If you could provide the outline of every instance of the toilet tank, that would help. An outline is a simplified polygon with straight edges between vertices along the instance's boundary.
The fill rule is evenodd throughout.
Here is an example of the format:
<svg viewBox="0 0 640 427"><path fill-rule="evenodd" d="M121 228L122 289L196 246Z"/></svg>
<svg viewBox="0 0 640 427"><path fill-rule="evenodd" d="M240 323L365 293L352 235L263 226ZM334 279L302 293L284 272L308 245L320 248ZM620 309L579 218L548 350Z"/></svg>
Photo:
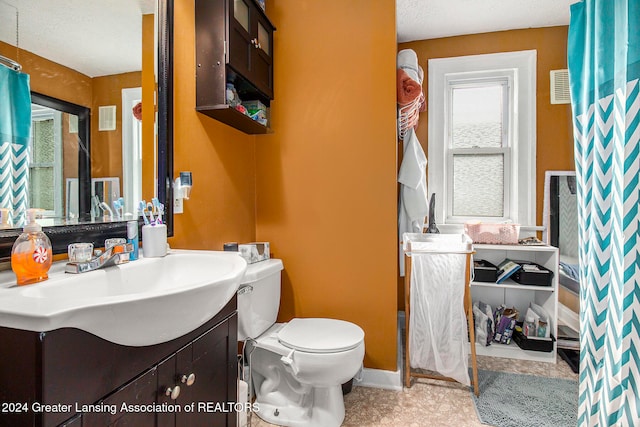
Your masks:
<svg viewBox="0 0 640 427"><path fill-rule="evenodd" d="M247 269L239 287L237 300L238 308L238 341L243 341L248 338L256 338L276 322L280 302L281 284L281 273L284 264L278 259L270 259L248 265Z"/></svg>

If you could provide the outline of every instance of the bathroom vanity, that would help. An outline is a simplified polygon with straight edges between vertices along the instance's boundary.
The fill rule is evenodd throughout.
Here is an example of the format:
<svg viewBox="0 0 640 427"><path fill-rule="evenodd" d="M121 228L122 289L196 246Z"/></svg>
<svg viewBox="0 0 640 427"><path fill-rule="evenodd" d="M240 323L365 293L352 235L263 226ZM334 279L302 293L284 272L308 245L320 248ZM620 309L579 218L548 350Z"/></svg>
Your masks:
<svg viewBox="0 0 640 427"><path fill-rule="evenodd" d="M110 426L114 425L147 426L236 426L236 413L232 410L237 394L237 301L234 297L213 317L195 330L164 343L144 346L131 346L116 344L75 328L62 328L47 332L36 332L4 327L0 327L0 427L29 426Z"/></svg>

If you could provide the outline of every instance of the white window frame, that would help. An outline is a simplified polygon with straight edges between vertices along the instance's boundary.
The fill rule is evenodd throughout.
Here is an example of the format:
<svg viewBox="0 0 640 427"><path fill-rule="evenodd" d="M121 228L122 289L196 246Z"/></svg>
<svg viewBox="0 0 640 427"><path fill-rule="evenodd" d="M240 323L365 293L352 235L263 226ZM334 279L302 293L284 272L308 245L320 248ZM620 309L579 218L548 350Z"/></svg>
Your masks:
<svg viewBox="0 0 640 427"><path fill-rule="evenodd" d="M451 231L459 231L463 222L476 219L485 222L511 221L526 226L535 226L536 188L536 50L447 58L431 59L428 63L428 124L428 177L429 191L436 194L436 221L446 232L451 224ZM505 152L505 192L504 217L498 218L477 217L456 217L452 215L452 201L453 155L461 150L471 153L471 149L452 150L449 145L451 129L451 119L448 115L450 108L452 84L480 84L484 81L494 82L502 78L510 85L506 95L509 108L504 111L508 134L503 136L509 141L504 149L477 149L478 153Z"/></svg>
<svg viewBox="0 0 640 427"><path fill-rule="evenodd" d="M132 109L136 104L142 100L142 87L122 89L122 136L123 170L123 196L125 203L125 212L136 212L138 203L142 198L142 131L141 122L135 119L132 113Z"/></svg>

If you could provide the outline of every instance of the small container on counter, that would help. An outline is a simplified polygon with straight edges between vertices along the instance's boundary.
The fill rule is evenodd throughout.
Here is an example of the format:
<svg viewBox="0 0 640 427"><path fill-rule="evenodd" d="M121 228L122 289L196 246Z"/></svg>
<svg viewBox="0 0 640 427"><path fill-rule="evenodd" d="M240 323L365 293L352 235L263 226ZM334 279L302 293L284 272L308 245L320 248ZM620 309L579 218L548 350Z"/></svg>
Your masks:
<svg viewBox="0 0 640 427"><path fill-rule="evenodd" d="M127 242L133 246L133 252L130 253L130 260L133 261L139 259L139 247L138 224L138 220L131 220L127 222Z"/></svg>
<svg viewBox="0 0 640 427"><path fill-rule="evenodd" d="M161 224L159 225L144 225L142 228L142 243L143 255L145 258L156 257L164 257L167 253L167 229L165 224Z"/></svg>

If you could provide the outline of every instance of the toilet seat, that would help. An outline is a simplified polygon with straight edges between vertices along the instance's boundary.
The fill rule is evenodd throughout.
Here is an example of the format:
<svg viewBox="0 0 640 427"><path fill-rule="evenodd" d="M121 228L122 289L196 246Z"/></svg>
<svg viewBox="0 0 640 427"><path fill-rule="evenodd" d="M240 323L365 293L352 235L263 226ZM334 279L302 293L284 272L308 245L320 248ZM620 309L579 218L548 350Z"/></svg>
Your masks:
<svg viewBox="0 0 640 427"><path fill-rule="evenodd" d="M277 332L278 341L283 345L294 350L312 353L332 353L345 351L353 349L359 345L364 340L364 331L358 326L349 322L335 319L315 318L295 318L290 321Z"/></svg>

